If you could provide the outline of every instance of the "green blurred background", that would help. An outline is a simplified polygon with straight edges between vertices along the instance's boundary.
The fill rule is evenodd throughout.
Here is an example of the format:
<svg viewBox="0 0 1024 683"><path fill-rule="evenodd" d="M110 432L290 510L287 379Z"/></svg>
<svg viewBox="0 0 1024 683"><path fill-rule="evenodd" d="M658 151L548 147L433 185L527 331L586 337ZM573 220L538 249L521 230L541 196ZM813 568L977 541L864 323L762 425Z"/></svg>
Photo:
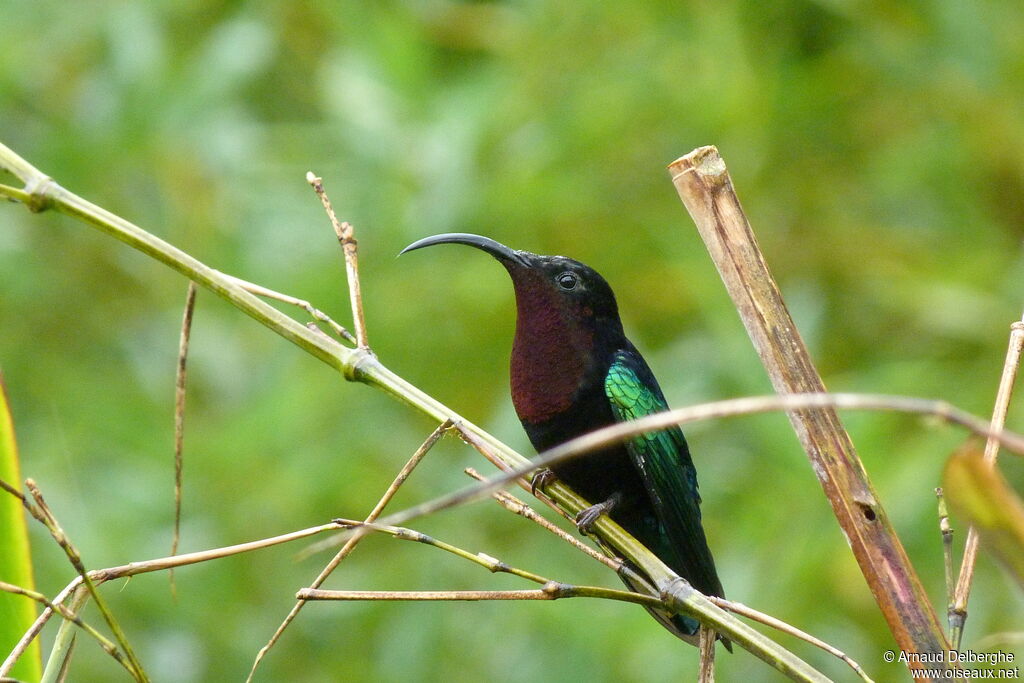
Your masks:
<svg viewBox="0 0 1024 683"><path fill-rule="evenodd" d="M990 413L1011 322L1021 314L1024 130L1024 17L1017 2L692 2L688 3L454 2L11 2L0 19L0 139L65 186L227 272L303 298L348 322L341 251L303 174L322 174L339 214L357 225L370 341L386 365L518 448L531 452L508 401L507 359L514 322L511 286L488 257L457 247L394 258L413 239L443 231L477 231L531 252L568 254L597 268L616 289L628 332L645 353L673 405L770 392L769 384L664 167L698 145L717 144L787 300L829 388L943 398L983 416ZM185 280L71 218L0 206L0 359L19 432L24 474L35 478L91 568L166 555L172 526L173 375ZM211 295L200 291L194 330L187 418L183 552L241 542L366 512L433 424L378 392L352 384ZM633 605L581 600L539 603L309 605L262 665L261 681L538 680L659 681L692 678L697 657ZM893 643L784 416L771 415L701 424L687 429L701 479L706 527L729 596L790 622L846 650L880 680L906 678L903 668L880 661ZM296 544L179 570L176 602L163 573L141 576L105 591L148 670L160 681L238 680L328 555L296 562ZM944 613L942 560L933 493L945 458L965 436L956 429L895 415L846 414L847 426L935 605ZM481 503L419 521L417 529L559 580L618 586L609 572L491 503ZM522 587L429 548L372 537L331 578L329 588L450 589ZM1020 594L988 557L981 556L964 646L992 633L1021 630ZM467 484L462 467L488 468L471 450L446 439L417 471L394 504L397 508ZM58 549L33 527L39 588L52 596L72 575ZM78 648L71 680L99 682L123 675L90 641ZM719 658L722 681L772 679L764 665L742 652ZM843 665L807 645L780 639L835 678L852 678ZM1005 463L1012 482L1024 483L1022 467ZM1014 406L1007 424L1020 427L1024 410Z"/></svg>

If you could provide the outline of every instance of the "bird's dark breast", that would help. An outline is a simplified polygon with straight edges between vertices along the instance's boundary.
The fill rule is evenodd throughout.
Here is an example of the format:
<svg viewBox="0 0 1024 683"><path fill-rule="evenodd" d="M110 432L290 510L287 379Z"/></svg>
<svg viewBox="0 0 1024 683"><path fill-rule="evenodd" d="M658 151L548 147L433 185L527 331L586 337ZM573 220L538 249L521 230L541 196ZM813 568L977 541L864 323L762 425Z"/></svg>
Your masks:
<svg viewBox="0 0 1024 683"><path fill-rule="evenodd" d="M521 420L540 423L571 409L574 398L595 372L593 357L590 351L593 344L593 331L587 327L571 322L556 295L547 288L525 278L523 284L517 295L517 323L510 364L510 378L513 403Z"/></svg>
<svg viewBox="0 0 1024 683"><path fill-rule="evenodd" d="M604 502L617 492L622 499L610 516L633 533L651 523L645 487L624 446L618 445L582 455L552 468L560 479L593 504ZM570 408L543 421L534 422L519 417L535 449L540 452L592 431L615 423L602 387L599 391L579 391L575 397Z"/></svg>

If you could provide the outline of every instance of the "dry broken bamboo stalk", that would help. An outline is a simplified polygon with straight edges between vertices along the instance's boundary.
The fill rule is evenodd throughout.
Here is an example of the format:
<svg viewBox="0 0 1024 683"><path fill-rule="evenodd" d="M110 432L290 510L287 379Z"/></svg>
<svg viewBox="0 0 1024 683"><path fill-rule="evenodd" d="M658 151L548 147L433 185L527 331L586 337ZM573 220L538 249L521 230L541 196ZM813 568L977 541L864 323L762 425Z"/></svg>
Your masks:
<svg viewBox="0 0 1024 683"><path fill-rule="evenodd" d="M668 169L682 201L693 218L775 388L780 394L822 392L826 391L769 270L733 188L725 163L715 147L701 147L672 163ZM817 410L795 410L787 413L859 565L900 649L908 653L934 653L947 650L949 646L926 594L873 489L850 438L833 407Z"/></svg>

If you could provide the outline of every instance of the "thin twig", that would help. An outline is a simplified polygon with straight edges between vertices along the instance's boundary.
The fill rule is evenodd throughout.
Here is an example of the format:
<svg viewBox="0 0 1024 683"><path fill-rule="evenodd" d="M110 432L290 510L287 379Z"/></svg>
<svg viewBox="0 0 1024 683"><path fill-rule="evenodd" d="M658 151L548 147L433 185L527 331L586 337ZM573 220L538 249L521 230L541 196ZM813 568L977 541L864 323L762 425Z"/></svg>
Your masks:
<svg viewBox="0 0 1024 683"><path fill-rule="evenodd" d="M180 334L179 351L176 370L175 387L174 457L175 474L174 479L174 497L175 515L170 556L176 555L179 546L182 499L184 419L186 398L187 362L189 343L197 290L196 283L189 281ZM173 569L168 572L172 595L176 595L176 587Z"/></svg>
<svg viewBox="0 0 1024 683"><path fill-rule="evenodd" d="M343 249L346 264L346 268L357 346L362 349L369 349L358 270L358 257L357 242L354 237L354 228L347 222L339 222L323 186L322 179L309 171L306 176L307 182L313 187L321 202L331 222L337 237Z"/></svg>
<svg viewBox="0 0 1024 683"><path fill-rule="evenodd" d="M356 338L346 329L320 310L313 306L309 301L276 291L225 273L221 274L235 282L239 287L253 294L298 307L304 310L317 321L327 324L335 334L351 343L356 344Z"/></svg>
<svg viewBox="0 0 1024 683"><path fill-rule="evenodd" d="M267 548L277 545L307 538L314 535L338 529L339 525L332 522L276 536L239 544L172 556L130 563L118 566L90 571L89 578L101 582L157 571L214 560Z"/></svg>
<svg viewBox="0 0 1024 683"><path fill-rule="evenodd" d="M356 601L363 600L386 601L470 601L493 600L549 600L565 596L557 596L542 589L506 590L421 591L352 591L303 588L296 593L296 598L301 601Z"/></svg>
<svg viewBox="0 0 1024 683"><path fill-rule="evenodd" d="M714 596L709 596L710 601L724 609L805 641L831 654L846 663L860 678L868 683L873 683L872 679L867 675L858 663L837 648L813 636L798 628L769 615L749 607L741 603Z"/></svg>
<svg viewBox="0 0 1024 683"><path fill-rule="evenodd" d="M978 532L972 525L968 531L954 598L949 614L952 648L959 650L965 621L967 616L967 605L971 591L978 546ZM998 433L1003 429L1019 366L1022 349L1024 345L1024 319L1012 323L1007 351L991 420L991 432ZM1000 444L993 436L989 435L985 446L984 459L994 465L998 457Z"/></svg>
<svg viewBox="0 0 1024 683"><path fill-rule="evenodd" d="M452 425L451 420L446 420L438 426L409 459L367 516L363 523L372 523L377 519L383 510L422 459ZM286 616L270 639L257 653L246 681L252 680L260 663L304 606L304 601L300 598ZM313 582L312 587L318 588L342 561L352 552L363 536L358 534L350 537Z"/></svg>
<svg viewBox="0 0 1024 683"><path fill-rule="evenodd" d="M334 521L350 528L364 527L375 532L387 534L398 540L406 540L428 545L452 554L478 565L493 573L507 573L529 581L543 585L549 582L547 578L512 566L484 553L474 553L415 530L403 527L397 527L365 523L354 520L338 519Z"/></svg>
<svg viewBox="0 0 1024 683"><path fill-rule="evenodd" d="M510 590L418 591L350 591L303 588L297 592L296 598L300 600L318 601L329 600L440 601L519 600L555 600L565 598L592 598L616 600L660 608L665 606L658 600L649 596L622 590L590 586L578 586L550 581L540 589Z"/></svg>
<svg viewBox="0 0 1024 683"><path fill-rule="evenodd" d="M504 508L535 523L575 548L607 566L618 573L624 566L621 559L610 557L599 552L584 543L574 536L563 530L542 516L521 500L505 491L500 490L492 493L492 497ZM471 467L463 470L470 476L479 481L486 481L485 477Z"/></svg>
<svg viewBox="0 0 1024 683"><path fill-rule="evenodd" d="M612 546L604 541L600 535L594 536L594 540L605 552L600 553L541 517L524 503L505 491L497 490L490 494L501 504L512 511L534 521L583 552L612 568L631 585L635 587L647 587L652 595L657 594L649 579L639 573L617 556ZM503 459L501 453L490 443L472 430L470 426L458 421L453 424L461 439L476 450L501 471L507 472L512 469ZM515 480L518 485L564 518L575 525L575 515L534 486L532 482L524 476ZM479 481L486 480L478 473L470 467L465 472ZM580 509L587 507L590 503L581 499L576 501Z"/></svg>
<svg viewBox="0 0 1024 683"><path fill-rule="evenodd" d="M939 526L943 544L944 569L947 594L947 609L948 625L952 636L954 623L955 587L956 583L953 571L953 537L954 531L949 521L948 508L943 493L942 487L938 487L934 489L937 499L937 506Z"/></svg>
<svg viewBox="0 0 1024 683"><path fill-rule="evenodd" d="M31 203L31 195L27 192L19 188L12 187L4 184L0 184L0 197L4 197L11 201L16 201L27 205Z"/></svg>
<svg viewBox="0 0 1024 683"><path fill-rule="evenodd" d="M3 479L0 479L0 489L17 498L26 509L34 518L39 519L38 515L42 513L37 509L29 509L34 507L31 501L18 489Z"/></svg>
<svg viewBox="0 0 1024 683"><path fill-rule="evenodd" d="M45 525L54 539L63 550L74 568L78 573L104 619L131 665L130 669L136 680L146 683L149 679L146 673L131 647L120 625L96 588L95 583L91 580L78 552L59 524L46 502L41 492L32 479L27 479L25 483L36 504L39 515L35 518Z"/></svg>
<svg viewBox="0 0 1024 683"><path fill-rule="evenodd" d="M550 449L519 466L497 474L481 483L425 502L389 516L380 521L385 524L400 525L412 519L491 495L495 491L537 469L557 464L644 433L662 430L668 427L711 419L769 412L817 409L828 406L847 409L901 412L933 416L961 426L979 435L994 435L1008 450L1024 455L1024 436L1010 431L992 432L985 421L964 412L945 402L896 396L836 393L832 394L794 394L747 397L700 404L649 415L637 420L604 427ZM331 541L336 544L353 535L351 531L340 534Z"/></svg>

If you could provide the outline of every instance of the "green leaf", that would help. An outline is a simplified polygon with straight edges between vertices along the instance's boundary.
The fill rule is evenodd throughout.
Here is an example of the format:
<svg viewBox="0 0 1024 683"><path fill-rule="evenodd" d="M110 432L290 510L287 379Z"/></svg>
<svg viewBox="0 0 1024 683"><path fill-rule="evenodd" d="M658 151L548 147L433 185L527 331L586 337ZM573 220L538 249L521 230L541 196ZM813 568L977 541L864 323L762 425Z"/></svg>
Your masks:
<svg viewBox="0 0 1024 683"><path fill-rule="evenodd" d="M34 584L25 512L19 501L15 497L0 491L0 579L27 589L34 589ZM0 592L0 652L5 656L28 629L37 617L36 603L22 596ZM21 478L13 425L2 377L0 374L0 478L13 486L19 486ZM37 639L21 658L11 673L15 678L25 680L38 680L41 675L41 664L39 644Z"/></svg>
<svg viewBox="0 0 1024 683"><path fill-rule="evenodd" d="M955 513L973 525L978 531L983 548L994 555L1019 583L1024 587L1024 503L1009 486L997 469L983 459L976 448L963 448L953 455L947 463L943 477L945 495Z"/></svg>

